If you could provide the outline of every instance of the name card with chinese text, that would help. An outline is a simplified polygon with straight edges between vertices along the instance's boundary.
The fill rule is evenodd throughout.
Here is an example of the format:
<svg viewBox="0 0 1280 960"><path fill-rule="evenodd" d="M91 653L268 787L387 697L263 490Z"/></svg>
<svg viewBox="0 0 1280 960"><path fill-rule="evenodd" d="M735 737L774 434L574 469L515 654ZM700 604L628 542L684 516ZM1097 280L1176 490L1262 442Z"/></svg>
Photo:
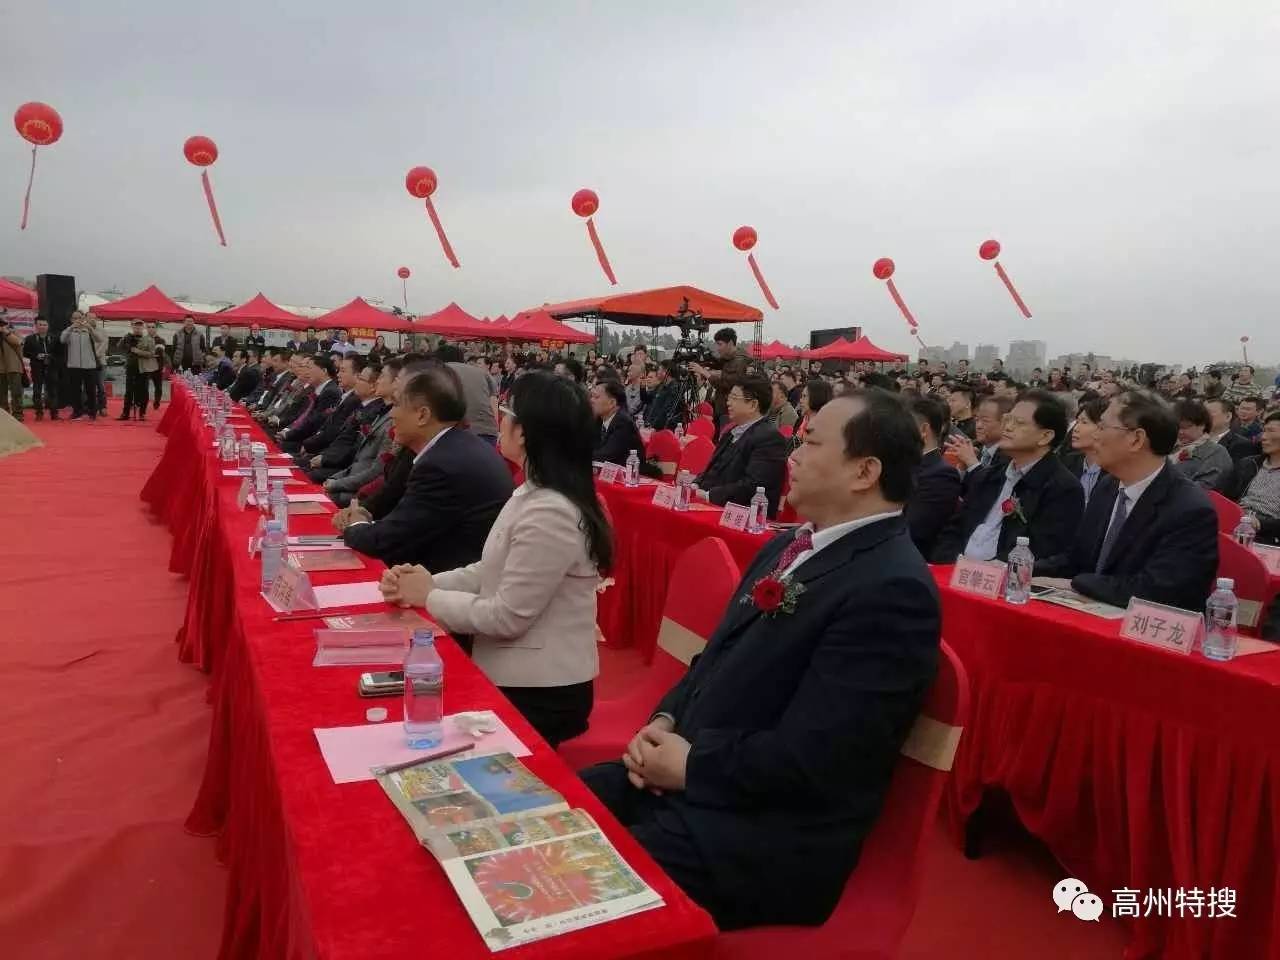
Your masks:
<svg viewBox="0 0 1280 960"><path fill-rule="evenodd" d="M720 521L720 526L739 531L745 531L750 513L749 507L731 502L725 504Z"/></svg>
<svg viewBox="0 0 1280 960"><path fill-rule="evenodd" d="M245 509L248 504L252 480L247 475L242 481L237 494L237 507L242 510Z"/></svg>
<svg viewBox="0 0 1280 960"><path fill-rule="evenodd" d="M997 561L983 561L970 559L962 556L955 563L950 584L953 589L998 600L1003 594L1004 581L1007 573L1006 565Z"/></svg>
<svg viewBox="0 0 1280 960"><path fill-rule="evenodd" d="M602 464L599 476L601 481L605 483L613 484L617 483L621 475L622 469L618 464L611 463Z"/></svg>
<svg viewBox="0 0 1280 960"><path fill-rule="evenodd" d="M310 579L306 572L292 563L286 563L277 574L266 597L269 603L279 611L285 613L303 610L317 610L319 606Z"/></svg>
<svg viewBox="0 0 1280 960"><path fill-rule="evenodd" d="M656 506L668 509L674 508L676 500L676 489L673 485L667 484L660 484L655 489L652 500L652 504Z"/></svg>
<svg viewBox="0 0 1280 960"><path fill-rule="evenodd" d="M1194 648L1204 621L1200 614L1141 599L1135 597L1128 604L1120 636L1188 656Z"/></svg>
<svg viewBox="0 0 1280 960"><path fill-rule="evenodd" d="M1268 572L1273 576L1280 576L1280 547L1271 546L1254 543L1251 548L1253 553L1261 559Z"/></svg>

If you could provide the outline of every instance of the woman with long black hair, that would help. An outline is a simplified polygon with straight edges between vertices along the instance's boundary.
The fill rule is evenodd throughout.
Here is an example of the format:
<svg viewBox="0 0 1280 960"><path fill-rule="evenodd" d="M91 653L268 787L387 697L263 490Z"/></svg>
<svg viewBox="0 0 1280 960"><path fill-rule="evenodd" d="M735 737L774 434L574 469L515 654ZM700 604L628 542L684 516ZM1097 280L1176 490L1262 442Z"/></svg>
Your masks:
<svg viewBox="0 0 1280 960"><path fill-rule="evenodd" d="M552 746L585 731L593 700L593 680L597 673L596 608L597 585L613 562L613 536L593 486L592 451L597 432L586 392L574 381L536 370L517 379L501 412L500 451L522 469L526 478L497 517L477 564L433 575L419 566L400 565L384 574L382 590L389 601L424 607L448 631L474 635L473 660Z"/></svg>

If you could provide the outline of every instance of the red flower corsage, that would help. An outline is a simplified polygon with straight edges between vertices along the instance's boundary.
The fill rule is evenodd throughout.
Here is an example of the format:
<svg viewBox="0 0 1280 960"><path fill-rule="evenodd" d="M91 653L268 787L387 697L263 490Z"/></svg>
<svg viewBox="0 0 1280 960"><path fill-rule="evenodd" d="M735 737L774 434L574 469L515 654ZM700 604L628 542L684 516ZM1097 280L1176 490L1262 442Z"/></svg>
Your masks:
<svg viewBox="0 0 1280 960"><path fill-rule="evenodd" d="M1184 462L1188 461L1191 457L1191 450L1185 449L1179 452L1178 458L1179 462Z"/></svg>
<svg viewBox="0 0 1280 960"><path fill-rule="evenodd" d="M749 596L743 598L742 603L750 602L766 616L773 616L780 612L789 614L794 612L800 595L805 589L804 585L793 581L789 578L779 578L772 575L758 580L753 586Z"/></svg>
<svg viewBox="0 0 1280 960"><path fill-rule="evenodd" d="M1013 516L1024 524L1027 522L1019 500L1015 495L1005 499L1001 504L1001 508L1002 514L1006 517Z"/></svg>

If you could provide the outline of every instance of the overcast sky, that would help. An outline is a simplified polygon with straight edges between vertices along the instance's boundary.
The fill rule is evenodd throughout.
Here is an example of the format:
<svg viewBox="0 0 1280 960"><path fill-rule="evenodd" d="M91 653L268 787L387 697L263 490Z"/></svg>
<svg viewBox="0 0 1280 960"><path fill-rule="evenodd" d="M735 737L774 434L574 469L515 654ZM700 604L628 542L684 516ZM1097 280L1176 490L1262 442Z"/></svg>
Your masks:
<svg viewBox="0 0 1280 960"><path fill-rule="evenodd" d="M1280 359L1280 186L1280 5L1266 2L920 2L905 4L672 2L274 3L138 0L122 3L10 2L0 14L0 84L10 104L46 100L65 118L64 139L40 153L29 229L17 230L30 150L12 129L0 142L7 224L0 224L0 274L70 273L89 292L115 285L129 293L153 281L172 294L240 301L260 290L281 303L335 306L357 294L399 302L398 265L411 267L410 309L426 312L452 300L483 316L608 289L569 196L584 185L601 194L597 225L624 291L684 282L764 306L731 232L745 222L759 230L758 260L783 309L767 312L766 337L801 341L811 328L858 324L887 348L913 349L903 321L869 267L881 255L896 259L898 285L929 343L1048 340L1050 354L1086 349L1139 359L1191 362L1237 356L1242 333L1258 360ZM185 137L210 135L222 151L211 177L230 246L217 246L195 169L181 157ZM463 268L449 268L421 205L404 191L404 173L414 164L432 165L441 180L435 201ZM976 246L988 236L1004 244L1003 262L1036 317L1024 322Z"/></svg>

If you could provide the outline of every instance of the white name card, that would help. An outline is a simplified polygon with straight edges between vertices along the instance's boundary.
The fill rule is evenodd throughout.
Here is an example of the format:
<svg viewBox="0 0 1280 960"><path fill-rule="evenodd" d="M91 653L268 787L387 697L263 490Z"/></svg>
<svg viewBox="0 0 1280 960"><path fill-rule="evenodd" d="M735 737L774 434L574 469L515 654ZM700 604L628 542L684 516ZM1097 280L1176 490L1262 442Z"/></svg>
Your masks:
<svg viewBox="0 0 1280 960"><path fill-rule="evenodd" d="M656 506L668 509L673 509L676 501L676 489L673 485L667 484L659 484L655 489L652 500L652 504Z"/></svg>
<svg viewBox="0 0 1280 960"><path fill-rule="evenodd" d="M750 513L749 507L731 502L725 504L720 520L720 526L737 531L745 531Z"/></svg>
<svg viewBox="0 0 1280 960"><path fill-rule="evenodd" d="M617 483L620 477L622 469L619 465L612 463L603 463L599 475L602 482L612 484Z"/></svg>
<svg viewBox="0 0 1280 960"><path fill-rule="evenodd" d="M950 585L953 589L993 599L999 599L1002 595L1007 569L1006 565L997 561L982 561L961 557L955 563Z"/></svg>
<svg viewBox="0 0 1280 960"><path fill-rule="evenodd" d="M246 476L242 481L237 494L237 505L240 510L244 510L248 504L249 500L251 485L251 478Z"/></svg>
<svg viewBox="0 0 1280 960"><path fill-rule="evenodd" d="M1126 611L1120 636L1188 656L1195 647L1197 638L1203 625L1203 620L1200 614L1136 598L1131 599Z"/></svg>
<svg viewBox="0 0 1280 960"><path fill-rule="evenodd" d="M1251 548L1254 553L1263 563L1269 573L1273 576L1280 576L1280 547L1271 546L1254 543Z"/></svg>
<svg viewBox="0 0 1280 960"><path fill-rule="evenodd" d="M267 595L267 600L278 610L285 613L303 610L315 610L320 608L307 573L291 563L286 563L277 574Z"/></svg>

